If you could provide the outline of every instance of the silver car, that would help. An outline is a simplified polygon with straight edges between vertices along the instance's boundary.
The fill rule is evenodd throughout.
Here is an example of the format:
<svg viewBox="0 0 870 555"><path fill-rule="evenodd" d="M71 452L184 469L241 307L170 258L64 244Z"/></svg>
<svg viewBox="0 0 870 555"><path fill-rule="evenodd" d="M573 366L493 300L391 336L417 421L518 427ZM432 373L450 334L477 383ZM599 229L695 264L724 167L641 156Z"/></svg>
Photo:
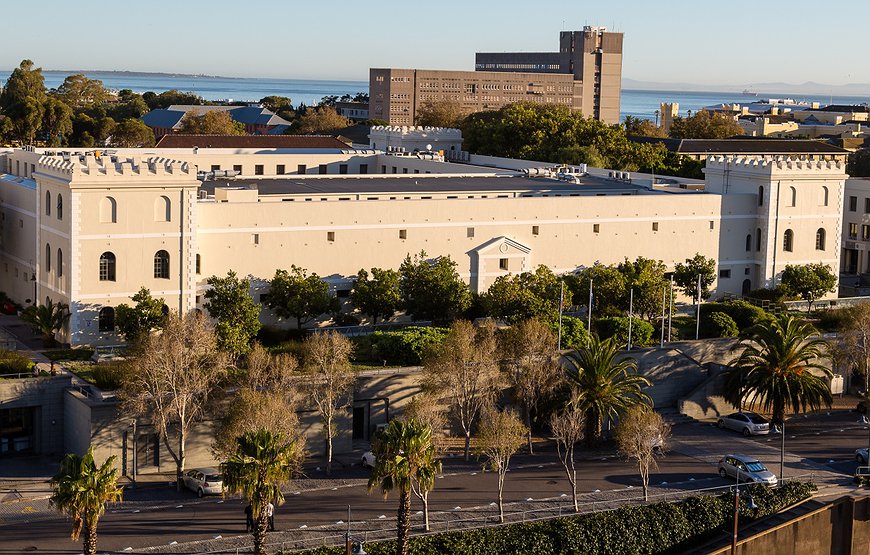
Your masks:
<svg viewBox="0 0 870 555"><path fill-rule="evenodd" d="M750 482L762 484L769 486L776 486L778 482L777 477L764 466L761 462L754 458L744 455L727 455L718 462L719 473L722 478L734 478L744 482Z"/></svg>
<svg viewBox="0 0 870 555"><path fill-rule="evenodd" d="M217 495L222 493L222 477L219 471L213 468L201 468L187 471L183 477L183 482L185 487L197 493L198 498L204 495Z"/></svg>
<svg viewBox="0 0 870 555"><path fill-rule="evenodd" d="M770 424L763 416L750 412L737 412L726 416L720 417L717 424L720 429L729 429L741 432L744 436L748 437L754 435L762 435L770 433Z"/></svg>

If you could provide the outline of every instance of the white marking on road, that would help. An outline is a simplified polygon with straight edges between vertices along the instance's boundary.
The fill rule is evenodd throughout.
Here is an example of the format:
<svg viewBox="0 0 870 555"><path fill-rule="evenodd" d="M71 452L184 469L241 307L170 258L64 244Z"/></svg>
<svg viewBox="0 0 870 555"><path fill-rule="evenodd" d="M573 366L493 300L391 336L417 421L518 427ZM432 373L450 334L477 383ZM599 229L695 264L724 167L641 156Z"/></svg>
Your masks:
<svg viewBox="0 0 870 555"><path fill-rule="evenodd" d="M478 475L477 474L477 472L473 472L469 475L474 476Z"/></svg>
<svg viewBox="0 0 870 555"><path fill-rule="evenodd" d="M123 549L123 551L128 552L133 551L133 548L131 547L127 547Z"/></svg>
<svg viewBox="0 0 870 555"><path fill-rule="evenodd" d="M178 505L174 508L182 508L184 507L183 503L182 505Z"/></svg>
<svg viewBox="0 0 870 555"><path fill-rule="evenodd" d="M336 491L338 488L336 487L331 488L332 491Z"/></svg>
<svg viewBox="0 0 870 555"><path fill-rule="evenodd" d="M218 536L214 536L213 539L218 540L218 539L222 539L222 535L216 535Z"/></svg>
<svg viewBox="0 0 870 555"><path fill-rule="evenodd" d="M177 545L178 543L177 541L173 541L168 544L169 545Z"/></svg>
<svg viewBox="0 0 870 555"><path fill-rule="evenodd" d="M307 525L304 524L299 526L300 529L304 529L308 528Z"/></svg>
<svg viewBox="0 0 870 555"><path fill-rule="evenodd" d="M418 511L414 514L418 515L422 515L423 513L423 511Z"/></svg>
<svg viewBox="0 0 870 555"><path fill-rule="evenodd" d="M337 524L344 524L344 521L340 520L335 523Z"/></svg>
<svg viewBox="0 0 870 555"><path fill-rule="evenodd" d="M453 510L461 510L461 507L459 506L455 506Z"/></svg>
<svg viewBox="0 0 870 555"><path fill-rule="evenodd" d="M534 501L534 499L530 497L531 498L527 498L526 500L527 502L532 501Z"/></svg>
<svg viewBox="0 0 870 555"><path fill-rule="evenodd" d="M382 519L386 519L386 515L381 515L377 518Z"/></svg>
<svg viewBox="0 0 870 555"><path fill-rule="evenodd" d="M600 489L596 489L595 491L594 489L594 493L600 493L601 491Z"/></svg>
<svg viewBox="0 0 870 555"><path fill-rule="evenodd" d="M140 511L141 510L137 509L132 512L134 513L139 513Z"/></svg>
<svg viewBox="0 0 870 555"><path fill-rule="evenodd" d="M301 493L300 491L296 491L292 494L296 495L300 495Z"/></svg>
<svg viewBox="0 0 870 555"><path fill-rule="evenodd" d="M488 505L493 507L497 505L497 503L495 502L493 502Z"/></svg>
<svg viewBox="0 0 870 555"><path fill-rule="evenodd" d="M568 496L568 495L564 493L560 495L560 497L564 498Z"/></svg>
<svg viewBox="0 0 870 555"><path fill-rule="evenodd" d="M218 500L217 503L220 504L224 503L224 500Z"/></svg>

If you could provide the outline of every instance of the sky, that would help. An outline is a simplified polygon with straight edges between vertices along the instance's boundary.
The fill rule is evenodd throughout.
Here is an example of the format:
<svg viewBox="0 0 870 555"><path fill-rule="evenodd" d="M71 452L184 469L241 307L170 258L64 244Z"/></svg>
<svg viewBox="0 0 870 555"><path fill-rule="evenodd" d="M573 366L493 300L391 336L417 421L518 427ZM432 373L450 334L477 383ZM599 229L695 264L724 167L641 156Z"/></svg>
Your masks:
<svg viewBox="0 0 870 555"><path fill-rule="evenodd" d="M433 69L473 69L475 51L557 51L559 30L579 30L585 25L597 25L625 33L623 77L643 81L696 83L706 85L812 81L829 84L870 83L870 64L866 64L867 37L847 22L870 21L870 2L854 0L767 2L736 0L725 2L705 0L473 0L427 3L395 0L314 2L289 0L125 0L121 2L46 0L2 3L3 32L0 36L0 68L11 70L27 57L46 70L123 70L273 78L367 80L369 67L411 67Z"/></svg>

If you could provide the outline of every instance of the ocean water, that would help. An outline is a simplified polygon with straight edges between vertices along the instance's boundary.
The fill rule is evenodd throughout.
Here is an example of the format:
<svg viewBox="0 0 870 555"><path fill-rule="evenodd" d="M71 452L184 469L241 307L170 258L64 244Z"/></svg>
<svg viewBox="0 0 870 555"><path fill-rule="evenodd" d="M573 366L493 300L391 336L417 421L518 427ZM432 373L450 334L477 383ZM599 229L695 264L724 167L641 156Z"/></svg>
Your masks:
<svg viewBox="0 0 870 555"><path fill-rule="evenodd" d="M293 103L315 104L323 97L329 95L342 95L368 91L368 81L315 80L210 77L87 72L89 78L102 80L105 86L112 89L129 89L141 93L148 91L160 92L172 89L196 93L208 100L256 101L266 96L274 95L290 97ZM621 116L623 120L627 115L653 120L661 102L679 102L681 114L719 103L746 103L763 98L789 98L811 102L852 104L869 102L869 97L855 97L781 94L763 91L759 98L732 92L707 92L624 89L621 98ZM65 72L45 71L45 83L48 88L57 88L69 73ZM0 71L0 82L5 82L11 71Z"/></svg>

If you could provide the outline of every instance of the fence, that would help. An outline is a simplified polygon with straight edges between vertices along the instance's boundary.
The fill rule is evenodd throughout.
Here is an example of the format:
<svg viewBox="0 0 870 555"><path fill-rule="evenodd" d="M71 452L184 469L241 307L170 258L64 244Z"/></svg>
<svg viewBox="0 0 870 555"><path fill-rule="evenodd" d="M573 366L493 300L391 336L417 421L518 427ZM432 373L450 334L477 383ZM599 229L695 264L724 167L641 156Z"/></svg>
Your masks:
<svg viewBox="0 0 870 555"><path fill-rule="evenodd" d="M617 492L605 492L597 499L584 499L596 494L578 494L578 511L574 512L572 497L566 493L559 497L515 503L505 510L503 523L499 521L498 511L495 503L485 506L430 513L430 531L424 530L422 522L414 522L415 518L422 521L422 511L412 515L412 535L418 536L432 534L546 520L550 519L612 510L623 507L666 502L676 502L699 495L715 495L731 491L735 484L688 490L676 489L651 493L645 501L641 488L626 489L635 495L619 496ZM279 553L288 553L313 549L320 547L342 545L345 540L345 532L340 528L343 524L293 531L298 537L267 543L267 550ZM360 530L372 521L359 522L352 526L351 535L357 540L362 539L365 543L394 539L396 534L395 521L391 519L388 526L381 526L374 529ZM197 552L212 555L248 554L253 552L253 547L247 546ZM781 483L799 481L813 481L814 473L785 478ZM650 484L650 490L659 489ZM609 494L617 497L606 498ZM535 503L543 506L534 507Z"/></svg>

